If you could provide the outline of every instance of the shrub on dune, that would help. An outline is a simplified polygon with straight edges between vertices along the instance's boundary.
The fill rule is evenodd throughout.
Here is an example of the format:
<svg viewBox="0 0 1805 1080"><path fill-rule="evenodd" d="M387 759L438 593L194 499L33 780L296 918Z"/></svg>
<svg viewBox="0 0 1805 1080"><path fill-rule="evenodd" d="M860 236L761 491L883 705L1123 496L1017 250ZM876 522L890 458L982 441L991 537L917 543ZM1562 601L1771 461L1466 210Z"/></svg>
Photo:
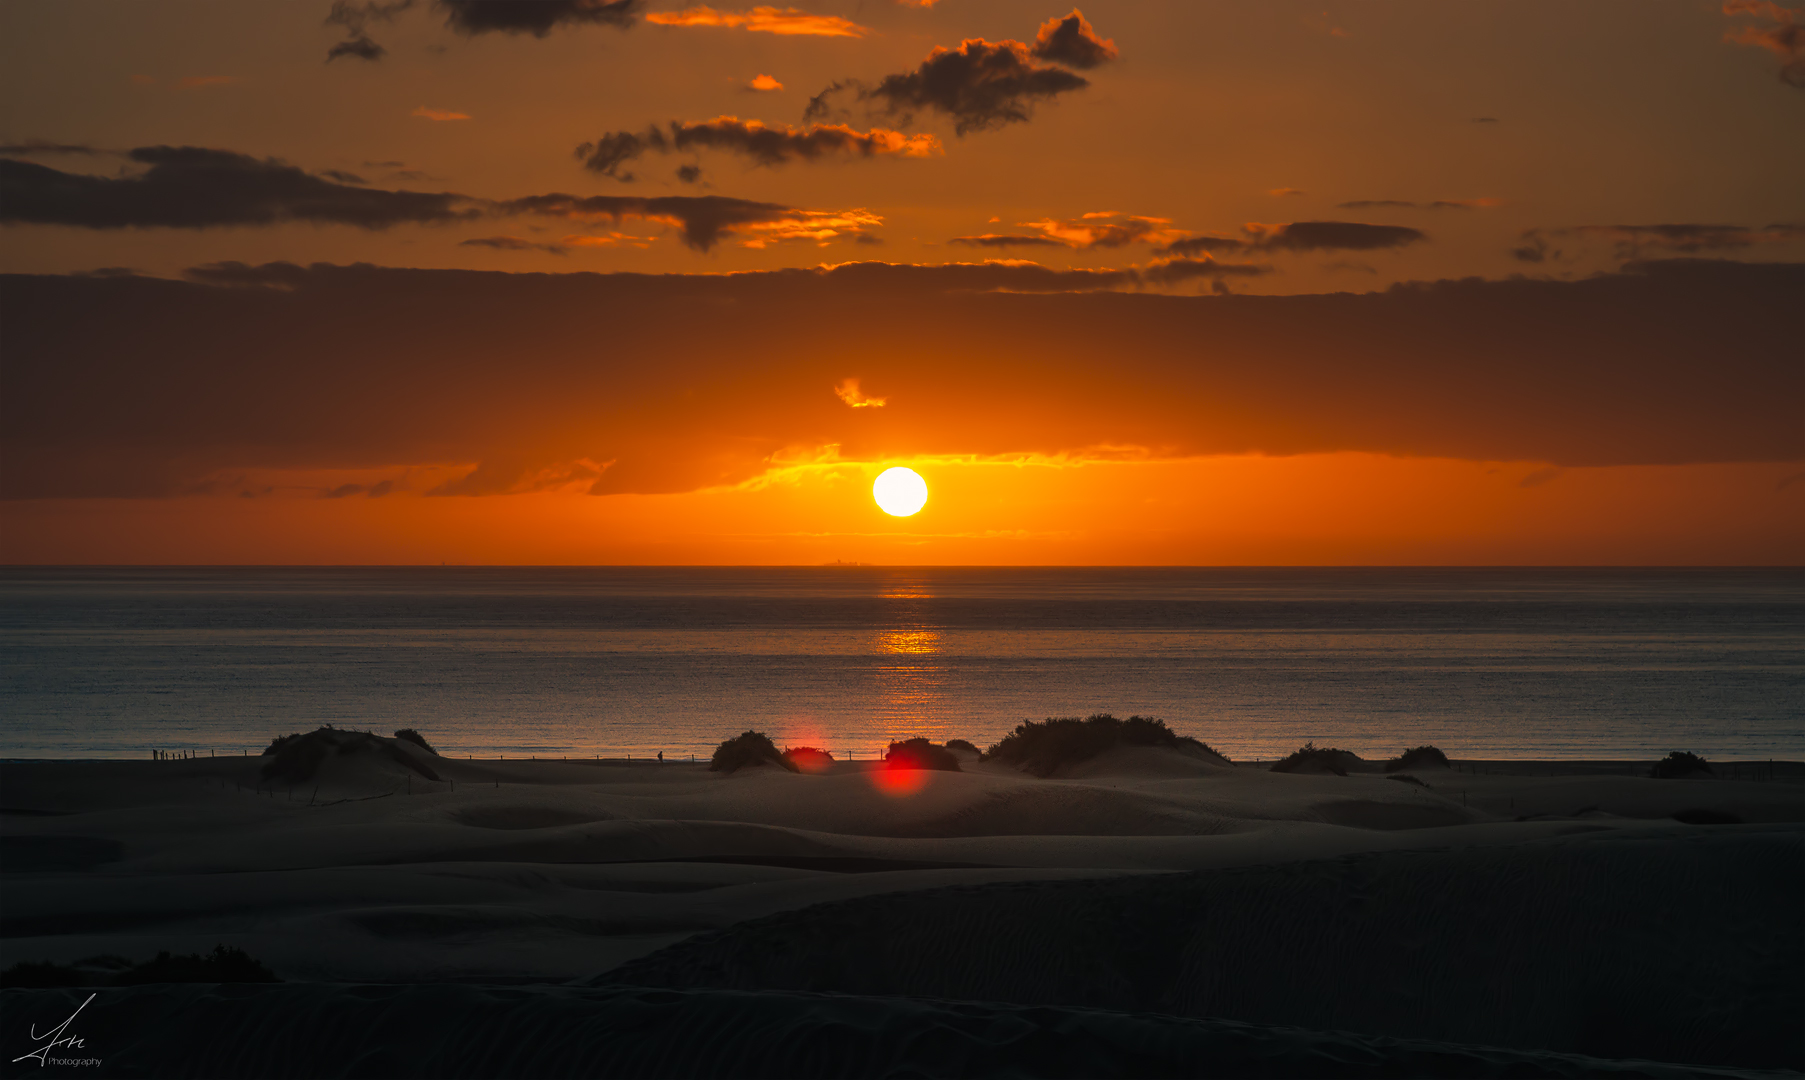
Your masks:
<svg viewBox="0 0 1805 1080"><path fill-rule="evenodd" d="M780 754L772 741L763 733L749 730L738 736L720 743L712 758L708 769L730 774L742 768L767 763L772 764L792 772L798 771L797 766Z"/></svg>
<svg viewBox="0 0 1805 1080"><path fill-rule="evenodd" d="M1316 748L1313 741L1272 765L1270 771L1274 772L1291 773L1305 772L1320 769L1328 771L1340 776L1346 776L1349 768L1361 765L1361 759L1353 753L1334 748Z"/></svg>
<svg viewBox="0 0 1805 1080"><path fill-rule="evenodd" d="M1385 771L1389 773L1407 769L1436 767L1449 768L1451 764L1445 753L1432 745L1425 745L1405 750L1398 758L1385 762Z"/></svg>
<svg viewBox="0 0 1805 1080"><path fill-rule="evenodd" d="M944 745L949 750L967 751L976 754L981 754L980 749L970 742L966 740L958 738L946 740Z"/></svg>
<svg viewBox="0 0 1805 1080"><path fill-rule="evenodd" d="M946 747L934 744L923 736L889 744L884 760L886 768L925 769L945 771L961 771L957 757Z"/></svg>
<svg viewBox="0 0 1805 1080"><path fill-rule="evenodd" d="M1041 722L1025 722L983 754L983 760L1003 761L1045 778L1061 767L1081 763L1117 746L1160 746L1229 765L1228 759L1199 740L1174 733L1161 719L1133 716L1124 721L1109 714L1095 714L1087 718L1049 718Z"/></svg>
<svg viewBox="0 0 1805 1080"><path fill-rule="evenodd" d="M1653 778L1681 778L1698 775L1715 776L1714 771L1704 758L1690 752L1672 751L1663 759L1655 763L1648 775Z"/></svg>
<svg viewBox="0 0 1805 1080"><path fill-rule="evenodd" d="M263 778L270 781L295 784L311 779L329 753L345 756L364 751L397 763L429 780L437 781L441 778L431 769L401 751L391 742L368 732L341 730L326 725L308 733L276 737L262 755L271 758L260 768Z"/></svg>
<svg viewBox="0 0 1805 1080"><path fill-rule="evenodd" d="M271 983L280 981L269 969L237 947L216 945L210 954L173 955L165 950L153 959L137 964L112 956L94 957L68 965L45 962L19 962L0 973L0 986L38 988L111 985L122 986L152 983Z"/></svg>
<svg viewBox="0 0 1805 1080"><path fill-rule="evenodd" d="M822 749L806 746L785 748L781 755L795 770L808 773L823 772L835 762L830 753Z"/></svg>
<svg viewBox="0 0 1805 1080"><path fill-rule="evenodd" d="M394 737L398 740L407 741L436 756L436 752L422 735L413 728L404 728L394 732Z"/></svg>

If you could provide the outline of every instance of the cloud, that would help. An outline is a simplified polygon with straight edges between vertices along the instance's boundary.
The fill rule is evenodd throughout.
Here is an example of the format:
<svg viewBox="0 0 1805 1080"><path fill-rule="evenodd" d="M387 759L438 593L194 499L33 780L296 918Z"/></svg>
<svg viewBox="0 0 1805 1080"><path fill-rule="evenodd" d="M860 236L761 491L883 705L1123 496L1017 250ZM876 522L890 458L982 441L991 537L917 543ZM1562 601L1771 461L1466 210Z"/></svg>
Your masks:
<svg viewBox="0 0 1805 1080"><path fill-rule="evenodd" d="M1519 482L1519 487L1526 488L1531 488L1544 485L1559 477L1566 470L1559 467L1545 467L1526 474Z"/></svg>
<svg viewBox="0 0 1805 1080"><path fill-rule="evenodd" d="M235 76L187 76L177 80L174 86L178 89L198 89L235 84L241 80Z"/></svg>
<svg viewBox="0 0 1805 1080"><path fill-rule="evenodd" d="M983 235L955 237L947 242L966 246L996 248L1041 246L1052 247L1066 247L1063 242L1044 235L981 234Z"/></svg>
<svg viewBox="0 0 1805 1080"><path fill-rule="evenodd" d="M538 251L561 256L568 254L568 248L561 244L536 242L517 237L504 235L492 237L468 239L460 242L459 246L480 247L508 251Z"/></svg>
<svg viewBox="0 0 1805 1080"><path fill-rule="evenodd" d="M1301 196L1305 194L1303 190L1290 187L1281 187L1268 190L1268 194L1275 197L1286 197Z"/></svg>
<svg viewBox="0 0 1805 1080"><path fill-rule="evenodd" d="M1030 54L1035 58L1080 69L1089 69L1117 58L1118 52L1112 40L1101 39L1079 10L1075 9L1063 19L1052 19L1041 25Z"/></svg>
<svg viewBox="0 0 1805 1080"><path fill-rule="evenodd" d="M54 155L68 155L85 156L108 155L116 152L100 149L82 144L69 144L37 139L28 139L20 142L0 145L0 155L13 156Z"/></svg>
<svg viewBox="0 0 1805 1080"><path fill-rule="evenodd" d="M825 118L836 95L850 91L860 100L898 118L906 126L917 111L930 111L953 118L957 135L1029 120L1035 103L1089 86L1088 80L1063 68L1035 63L1030 47L1013 39L994 43L981 39L965 39L957 49L935 47L915 71L889 75L873 87L854 80L837 82L812 98L804 119Z"/></svg>
<svg viewBox="0 0 1805 1080"><path fill-rule="evenodd" d="M413 110L410 115L436 121L459 121L471 119L470 115L453 111L430 108L422 105Z"/></svg>
<svg viewBox="0 0 1805 1080"><path fill-rule="evenodd" d="M1724 35L1725 42L1765 48L1781 60L1778 76L1782 83L1805 90L1805 9L1786 8L1769 0L1725 0L1722 10L1725 15L1746 15L1770 21L1771 25L1745 25L1727 30Z"/></svg>
<svg viewBox="0 0 1805 1080"><path fill-rule="evenodd" d="M880 408L886 406L887 398L867 396L860 391L860 379L848 377L842 380L834 389L834 394L851 408Z"/></svg>
<svg viewBox="0 0 1805 1080"><path fill-rule="evenodd" d="M1550 239L1595 239L1612 243L1615 257L1621 260L1639 259L1648 253L1665 254L1692 254L1746 249L1764 244L1805 241L1805 224L1779 223L1757 228L1725 224L1669 223L1644 225L1587 225L1558 228L1530 228L1520 234L1521 244L1511 252L1520 261L1539 263L1551 258L1561 259L1563 251L1550 245Z"/></svg>
<svg viewBox="0 0 1805 1080"><path fill-rule="evenodd" d="M780 91L784 89L783 84L773 77L766 74L758 74L748 84L748 90L760 92L769 92Z"/></svg>
<svg viewBox="0 0 1805 1080"><path fill-rule="evenodd" d="M227 487L218 479L273 469L370 470L335 483L419 468L454 477L441 494L544 489L656 493L740 483L763 474L790 448L840 444L848 461L888 455L1066 453L1099 446L1156 447L1158 456L1351 451L1564 467L1805 460L1796 299L1805 285L1805 265L1684 259L1576 280L1438 281L1373 292L1238 298L1133 295L1130 274L998 263L915 266L874 262L740 274L517 274L348 266L217 266L191 279L0 276L0 321L8 335L0 382L0 494L8 498L151 496ZM900 407L854 409L824 391L843 379L851 349L860 375Z"/></svg>
<svg viewBox="0 0 1805 1080"><path fill-rule="evenodd" d="M679 180L684 183L694 183L699 180L701 173L700 167L694 164L686 164L678 167L676 174Z"/></svg>
<svg viewBox="0 0 1805 1080"><path fill-rule="evenodd" d="M1401 226L1332 221L1315 221L1278 224L1248 223L1243 226L1244 238L1213 235L1191 236L1175 240L1158 249L1160 254L1191 255L1207 252L1234 252L1376 250L1399 247L1426 240L1427 235L1418 230Z"/></svg>
<svg viewBox="0 0 1805 1080"><path fill-rule="evenodd" d="M839 211L809 210L720 196L682 196L646 197L550 194L517 199L495 204L503 213L532 214L581 221L606 217L618 221L627 218L656 221L678 226L685 244L698 251L708 251L728 233L744 235L743 245L758 247L785 240L827 240L881 224L883 219L862 209Z"/></svg>
<svg viewBox="0 0 1805 1080"><path fill-rule="evenodd" d="M803 127L772 125L725 115L706 121L672 122L667 130L652 126L641 133L613 132L578 147L575 154L587 169L628 182L635 176L623 167L646 152L664 153L700 149L717 149L745 155L759 165L774 166L798 159L813 161L828 155L922 157L944 152L939 139L929 134L909 135L877 127L862 133L846 125L814 123Z"/></svg>
<svg viewBox="0 0 1805 1080"><path fill-rule="evenodd" d="M349 0L335 0L323 25L342 27L346 38L332 46L327 53L327 63L344 56L371 61L378 61L388 50L368 37L367 28L374 23L391 23L397 15L412 7L414 0L366 0L360 3Z"/></svg>
<svg viewBox="0 0 1805 1080"><path fill-rule="evenodd" d="M1337 204L1338 209L1365 209L1388 208L1433 210L1444 209L1473 209L1492 208L1503 204L1503 200L1489 197L1470 199L1444 199L1422 202L1390 199L1368 200L1355 200Z"/></svg>
<svg viewBox="0 0 1805 1080"><path fill-rule="evenodd" d="M332 223L379 229L402 223L435 224L524 215L579 221L638 219L675 225L690 248L705 252L730 233L752 248L795 239L823 242L881 225L882 218L863 209L819 210L719 196L613 197L555 193L503 200L482 199L454 193L429 193L375 189L309 173L277 160L191 147L146 147L129 151L128 158L150 168L133 176L113 177L67 173L29 162L0 158L0 221L95 228L268 226L288 222ZM593 246L597 240L565 238L563 246Z"/></svg>
<svg viewBox="0 0 1805 1080"><path fill-rule="evenodd" d="M0 158L0 221L74 226L101 229L132 227L201 228L303 222L344 224L375 230L402 223L441 223L471 219L483 212L461 195L380 190L337 182L274 159L260 159L228 151L188 147L155 146L132 149L126 156L147 170L120 178L69 173L26 162Z"/></svg>
<svg viewBox="0 0 1805 1080"><path fill-rule="evenodd" d="M661 12L647 15L646 20L657 25L687 27L721 27L791 36L861 37L870 30L842 17L810 14L795 8L755 7L746 11L725 11L706 6L696 6L677 12Z"/></svg>
<svg viewBox="0 0 1805 1080"><path fill-rule="evenodd" d="M1129 215L1111 211L1087 213L1075 219L1047 219L1017 223L1021 226L1040 230L1040 234L992 234L952 238L951 243L983 247L1040 246L1062 246L1076 249L1115 248L1134 243L1168 243L1182 238L1187 234L1171 227L1171 219Z"/></svg>
<svg viewBox="0 0 1805 1080"><path fill-rule="evenodd" d="M438 0L439 7L447 13L446 25L457 32L470 36L494 32L513 34L528 33L542 39L558 26L596 25L628 29L643 5L642 0Z"/></svg>

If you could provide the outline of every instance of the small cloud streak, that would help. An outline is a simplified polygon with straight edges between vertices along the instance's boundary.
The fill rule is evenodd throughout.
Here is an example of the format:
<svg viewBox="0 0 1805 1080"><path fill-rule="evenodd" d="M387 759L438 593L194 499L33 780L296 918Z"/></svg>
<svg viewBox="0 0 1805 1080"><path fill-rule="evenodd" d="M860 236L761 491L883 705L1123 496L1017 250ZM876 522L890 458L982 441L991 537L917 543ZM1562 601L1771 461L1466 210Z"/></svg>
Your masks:
<svg viewBox="0 0 1805 1080"><path fill-rule="evenodd" d="M758 74L747 84L750 90L761 92L769 92L780 91L784 89L783 84L773 77L766 74Z"/></svg>
<svg viewBox="0 0 1805 1080"><path fill-rule="evenodd" d="M826 241L882 224L882 218L863 209L840 211L809 210L720 196L668 196L651 198L628 196L577 196L560 193L523 198L495 204L499 212L556 217L574 221L589 221L607 218L617 222L629 218L659 222L679 227L685 244L697 251L709 251L728 234L746 235L743 245L757 249L786 240Z"/></svg>
<svg viewBox="0 0 1805 1080"><path fill-rule="evenodd" d="M1723 38L1725 42L1762 48L1772 53L1782 61L1778 76L1784 84L1805 90L1805 9L1786 8L1769 0L1725 0L1721 11L1727 16L1750 16L1768 21L1769 25L1744 25L1725 31Z"/></svg>
<svg viewBox="0 0 1805 1080"><path fill-rule="evenodd" d="M411 112L411 116L420 117L437 122L471 120L471 115L453 111L430 108L422 105Z"/></svg>
<svg viewBox="0 0 1805 1080"><path fill-rule="evenodd" d="M834 388L834 394L851 408L880 408L885 406L888 398L867 396L860 391L860 379L848 377Z"/></svg>
<svg viewBox="0 0 1805 1080"><path fill-rule="evenodd" d="M1113 41L1100 38L1079 10L1075 8L1068 16L1047 21L1039 29L1031 54L1038 59L1086 70L1117 58L1119 54Z"/></svg>
<svg viewBox="0 0 1805 1080"><path fill-rule="evenodd" d="M1426 233L1402 226L1332 221L1311 221L1276 224L1252 222L1243 225L1244 237L1212 235L1189 236L1173 241L1158 249L1158 254L1193 255L1206 252L1245 252L1286 251L1291 252L1380 250L1400 247L1427 240Z"/></svg>
<svg viewBox="0 0 1805 1080"><path fill-rule="evenodd" d="M746 11L718 10L708 6L696 6L677 12L659 12L646 15L646 21L657 25L683 27L720 27L790 36L860 37L869 33L869 29L839 16L815 15L793 8L780 9L770 6L759 6Z"/></svg>
<svg viewBox="0 0 1805 1080"><path fill-rule="evenodd" d="M369 0L359 3L348 0L335 0L323 25L341 27L345 33L345 39L332 46L328 51L326 59L329 63L344 56L374 62L386 55L387 50L369 37L367 30L372 23L392 23L395 17L413 6L414 0Z"/></svg>
<svg viewBox="0 0 1805 1080"><path fill-rule="evenodd" d="M1518 261L1533 263L1564 259L1565 251L1550 242L1561 239L1597 239L1612 243L1614 256L1621 260L1638 259L1649 253L1689 255L1704 252L1741 250L1764 244L1805 241L1805 224L1781 223L1755 228L1725 224L1667 223L1646 225L1587 225L1552 229L1530 228L1520 234L1520 245L1510 252Z"/></svg>
<svg viewBox="0 0 1805 1080"><path fill-rule="evenodd" d="M1336 204L1338 209L1375 209L1386 208L1431 210L1454 209L1488 209L1503 205L1503 199L1486 197L1467 199L1441 199L1425 202L1392 199L1356 200Z"/></svg>
<svg viewBox="0 0 1805 1080"><path fill-rule="evenodd" d="M490 0L438 0L438 6L447 12L447 27L467 36L496 32L512 34L528 33L538 38L545 38L554 28L565 25L597 25L628 29L642 5L641 0Z"/></svg>
<svg viewBox="0 0 1805 1080"><path fill-rule="evenodd" d="M794 160L814 161L830 155L925 157L945 152L939 138L929 134L910 135L879 127L862 133L847 125L816 123L801 127L776 125L725 115L706 121L672 122L666 130L653 126L642 132L610 132L594 142L581 144L575 153L587 169L628 183L636 177L624 167L646 152L668 153L696 149L719 149L749 157L758 165L775 166Z"/></svg>
<svg viewBox="0 0 1805 1080"><path fill-rule="evenodd" d="M1306 193L1301 189L1289 187L1281 187L1268 190L1269 195L1275 197L1286 197L1301 196Z"/></svg>

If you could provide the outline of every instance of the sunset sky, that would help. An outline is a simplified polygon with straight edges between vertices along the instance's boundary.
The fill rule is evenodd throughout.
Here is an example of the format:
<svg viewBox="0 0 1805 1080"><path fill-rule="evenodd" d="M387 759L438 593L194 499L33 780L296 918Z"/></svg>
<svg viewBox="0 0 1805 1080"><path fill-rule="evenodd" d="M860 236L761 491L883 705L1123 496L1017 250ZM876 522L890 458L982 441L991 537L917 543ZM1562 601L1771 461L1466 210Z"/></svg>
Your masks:
<svg viewBox="0 0 1805 1080"><path fill-rule="evenodd" d="M1757 0L1086 2L1081 10L1007 0L812 0L804 7L698 6L655 0L94 3L5 0L0 14L0 561L16 563L1797 564L1805 544L1805 10ZM872 501L872 480L890 465L914 467L930 488L920 514L891 518Z"/></svg>

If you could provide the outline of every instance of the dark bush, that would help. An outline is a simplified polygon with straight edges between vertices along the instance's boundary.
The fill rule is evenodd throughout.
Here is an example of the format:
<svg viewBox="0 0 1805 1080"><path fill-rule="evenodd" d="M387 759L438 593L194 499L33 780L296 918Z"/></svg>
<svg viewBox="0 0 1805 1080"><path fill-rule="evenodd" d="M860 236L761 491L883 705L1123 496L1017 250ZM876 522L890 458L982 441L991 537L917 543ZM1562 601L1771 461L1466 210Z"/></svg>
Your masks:
<svg viewBox="0 0 1805 1080"><path fill-rule="evenodd" d="M956 738L945 741L945 747L949 750L958 750L967 751L976 754L981 754L980 749L972 743L964 739Z"/></svg>
<svg viewBox="0 0 1805 1080"><path fill-rule="evenodd" d="M822 772L834 762L832 755L823 749L806 746L785 748L781 757L799 772Z"/></svg>
<svg viewBox="0 0 1805 1080"><path fill-rule="evenodd" d="M1653 778L1682 778L1700 774L1707 775L1714 775L1714 771L1705 759L1689 752L1673 751L1665 758L1655 763L1648 775Z"/></svg>
<svg viewBox="0 0 1805 1080"><path fill-rule="evenodd" d="M184 983L207 982L232 983L267 983L279 981L270 971L239 948L217 945L209 955L174 955L161 951L155 958L116 975L112 981L117 985L131 985L147 983Z"/></svg>
<svg viewBox="0 0 1805 1080"><path fill-rule="evenodd" d="M152 983L267 983L279 981L274 974L239 948L217 945L210 954L173 955L165 950L151 960L134 965L122 958L109 956L92 957L68 966L46 962L20 962L0 973L0 986L40 988L76 986L129 985Z"/></svg>
<svg viewBox="0 0 1805 1080"><path fill-rule="evenodd" d="M709 767L710 771L720 771L731 774L741 768L762 763L774 764L789 771L796 772L797 768L791 761L784 759L767 735L754 731L747 731L741 735L723 742L714 753Z"/></svg>
<svg viewBox="0 0 1805 1080"><path fill-rule="evenodd" d="M983 754L984 760L999 760L1046 778L1062 766L1080 763L1119 745L1164 747L1227 764L1228 759L1195 738L1178 736L1159 719L1136 716L1121 720L1109 714L1096 714L1082 720L1075 718L1049 718L1040 722L1025 722Z"/></svg>
<svg viewBox="0 0 1805 1080"><path fill-rule="evenodd" d="M432 748L424 737L413 728L404 728L394 732L394 737L398 740L403 740L414 744L429 753L436 755L436 751Z"/></svg>
<svg viewBox="0 0 1805 1080"><path fill-rule="evenodd" d="M924 738L919 737L889 744L884 760L886 768L927 769L946 771L961 771L957 758L951 751Z"/></svg>
<svg viewBox="0 0 1805 1080"><path fill-rule="evenodd" d="M1400 756L1385 763L1385 772L1394 772L1414 768L1439 767L1447 768L1452 766L1444 752L1431 745L1426 745L1405 750Z"/></svg>
<svg viewBox="0 0 1805 1080"><path fill-rule="evenodd" d="M1683 823L1698 825L1721 825L1744 824L1744 819L1735 814L1704 808L1692 808L1679 811L1672 815L1674 819Z"/></svg>
<svg viewBox="0 0 1805 1080"><path fill-rule="evenodd" d="M430 780L440 780L433 770L398 749L395 745L370 733L335 729L328 724L308 733L279 737L264 754L273 758L262 766L262 776L268 781L298 784L311 778L330 751L345 755L366 751L389 759Z"/></svg>
<svg viewBox="0 0 1805 1080"><path fill-rule="evenodd" d="M1272 772L1294 773L1320 768L1340 776L1346 776L1350 767L1357 767L1362 763L1361 759L1352 753L1334 748L1315 748L1312 741L1270 767Z"/></svg>
<svg viewBox="0 0 1805 1080"><path fill-rule="evenodd" d="M1426 788L1429 786L1423 781L1413 775L1403 774L1394 774L1386 777L1386 779L1396 781L1403 782Z"/></svg>
<svg viewBox="0 0 1805 1080"><path fill-rule="evenodd" d="M269 747L261 753L263 757L279 753L285 747L303 737L298 733L287 734L274 737Z"/></svg>

